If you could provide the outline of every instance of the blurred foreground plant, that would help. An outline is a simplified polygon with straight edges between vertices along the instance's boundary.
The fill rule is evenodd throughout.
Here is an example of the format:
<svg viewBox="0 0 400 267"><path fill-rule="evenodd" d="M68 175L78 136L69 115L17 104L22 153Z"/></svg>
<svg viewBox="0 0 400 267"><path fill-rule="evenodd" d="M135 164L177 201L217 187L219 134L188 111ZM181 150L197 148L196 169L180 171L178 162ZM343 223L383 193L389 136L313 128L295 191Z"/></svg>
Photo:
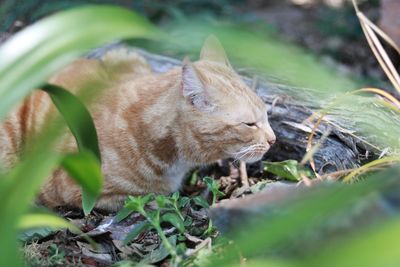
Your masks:
<svg viewBox="0 0 400 267"><path fill-rule="evenodd" d="M242 255L261 264L271 266L357 266L352 260L354 256L365 257L364 266L377 266L385 260L385 266L392 266L400 261L394 249L399 246L398 239L393 238L398 231L398 219L394 218L392 222L384 222L385 228L373 228L355 238L336 243L326 242L324 247L300 258L275 255L271 252L280 247L289 247L303 231L312 231L319 225L367 194L379 193L395 184L394 179L400 174L396 168L351 186L337 185L320 189L306 197L279 206L280 213L270 215L251 227L241 226L247 230L245 235L233 237ZM106 7L87 7L62 13L44 20L19 33L0 48L0 119L4 118L12 107L34 88L40 87L53 72L91 48L110 41L132 37L154 37L159 32L133 13L118 8ZM49 128L48 132L42 135L32 153L27 155L25 160L0 178L0 218L2 218L0 232L0 261L7 266L22 265L18 259L16 237L17 227L29 226L28 219L33 224L32 215L24 216L41 183L61 163L82 184L87 196L83 206L87 214L91 210L99 190L99 178L89 182L86 166L93 166L93 177L99 177L98 166L99 156L97 142L89 144L95 137L80 133L80 126L73 123L74 119L65 115L76 108L67 104L62 108L64 101L61 96L59 106L69 127L73 131L83 153L65 157L57 154L50 149L59 132L57 127ZM165 39L165 43L179 52L194 50L198 53L198 46L209 33L217 34L230 52L248 64L259 66L262 71L287 76L294 85L323 89L332 95L359 87L357 83L333 73L328 68L322 67L315 59L290 45L284 44L275 37L270 38L232 27L222 27L194 21L174 26L171 38ZM376 108L376 99L352 96L335 107L339 116L347 116L349 120L362 124L365 117L359 116L364 108L354 103L366 104L378 118L377 123L389 133L381 139L383 144L395 149L398 144L399 117L384 109ZM184 217L180 211L181 202L175 194L171 198L161 197L154 198L159 208L169 209L164 218L159 209L150 212L144 209L149 197L130 198L124 212L137 211L151 219L131 233L129 238L133 238L142 230L150 225L160 233L160 223L164 220L181 230ZM240 257L235 248L214 256L213 264L229 266L237 263ZM169 240L163 242L170 245L169 252L176 259L178 254ZM209 180L210 189L216 195L217 189L213 181ZM209 206L200 198L193 198L194 203ZM391 119L393 125L385 126L385 121L380 118ZM43 222L49 218L44 216L34 219ZM298 94L299 99L306 101L308 96ZM321 96L316 90L312 101ZM73 116L83 116L80 111ZM62 226L57 220L53 225ZM261 257L262 252L267 252L267 256ZM319 104L330 103L329 99ZM390 244L389 251L384 244Z"/></svg>
<svg viewBox="0 0 400 267"><path fill-rule="evenodd" d="M138 37L143 38L153 38L158 31L141 17L124 9L108 6L90 6L63 12L45 19L27 28L14 36L0 47L0 120L4 119L11 108L19 102L33 89L41 86L50 75L85 52L89 49L117 39ZM2 219L0 227L0 261L6 266L20 266L21 262L17 253L16 234L18 223L27 210L41 184L60 163L83 187L84 210L87 214L93 207L95 200L100 191L101 185L99 165L100 161L97 139L91 119L89 114L83 106L78 104L74 97L61 89L50 85L42 88L49 92L75 137L82 153L65 157L57 154L51 150L52 144L56 141L60 128L50 124L37 140L36 144L18 165L0 177L0 199L2 204L0 208L0 215ZM90 153L82 150L89 149Z"/></svg>

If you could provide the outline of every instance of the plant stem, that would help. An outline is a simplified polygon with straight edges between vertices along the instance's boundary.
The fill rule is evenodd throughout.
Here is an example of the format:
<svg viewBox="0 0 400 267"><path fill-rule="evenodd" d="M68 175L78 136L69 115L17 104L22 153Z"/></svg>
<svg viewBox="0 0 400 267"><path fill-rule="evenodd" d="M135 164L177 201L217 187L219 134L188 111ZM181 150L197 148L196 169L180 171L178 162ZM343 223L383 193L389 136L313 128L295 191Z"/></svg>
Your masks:
<svg viewBox="0 0 400 267"><path fill-rule="evenodd" d="M213 206L216 202L216 193L214 192L212 192L212 204Z"/></svg>
<svg viewBox="0 0 400 267"><path fill-rule="evenodd" d="M179 209L175 204L174 207L174 208L179 217L184 221L185 220Z"/></svg>
<svg viewBox="0 0 400 267"><path fill-rule="evenodd" d="M159 225L160 224L156 224L152 225L154 226L160 237L164 245L168 251L171 255L172 258L175 259L177 255L176 251L170 243L166 236L165 235L163 231Z"/></svg>
<svg viewBox="0 0 400 267"><path fill-rule="evenodd" d="M148 221L151 223L151 224L156 230L163 244L172 257L172 261L176 264L180 262L180 257L177 256L177 253L173 246L171 244L161 228L159 220L159 214L157 217L158 219L156 220L151 219L151 218L144 209L139 209L139 213L149 220Z"/></svg>

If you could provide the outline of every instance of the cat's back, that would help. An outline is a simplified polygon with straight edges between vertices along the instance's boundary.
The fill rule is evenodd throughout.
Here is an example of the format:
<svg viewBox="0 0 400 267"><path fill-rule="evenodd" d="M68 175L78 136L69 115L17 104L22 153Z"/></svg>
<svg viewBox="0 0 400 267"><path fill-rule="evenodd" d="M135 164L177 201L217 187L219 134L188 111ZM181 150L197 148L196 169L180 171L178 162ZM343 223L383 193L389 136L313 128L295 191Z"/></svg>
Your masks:
<svg viewBox="0 0 400 267"><path fill-rule="evenodd" d="M151 68L145 59L136 52L130 53L123 49L108 52L100 59L79 59L71 63L55 74L48 79L48 83L60 86L77 96L87 104L94 117L96 124L98 114L107 111L107 106L113 105L117 107L122 106L118 102L116 90L133 87L128 85L135 85L135 79L140 79L141 76L151 75ZM50 120L57 113L56 109L49 96L46 92L39 90L35 90L12 110L0 125L0 165L7 169L16 163L25 146L29 146L29 142L30 136L34 135L41 131L45 122Z"/></svg>

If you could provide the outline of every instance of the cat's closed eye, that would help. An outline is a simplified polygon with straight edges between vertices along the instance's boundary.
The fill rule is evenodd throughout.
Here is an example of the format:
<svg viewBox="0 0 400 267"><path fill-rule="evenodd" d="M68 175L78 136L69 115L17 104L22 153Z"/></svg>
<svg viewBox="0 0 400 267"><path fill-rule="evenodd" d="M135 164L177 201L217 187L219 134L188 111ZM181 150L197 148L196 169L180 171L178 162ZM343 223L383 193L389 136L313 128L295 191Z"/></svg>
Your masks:
<svg viewBox="0 0 400 267"><path fill-rule="evenodd" d="M258 127L257 124L258 123L252 122L248 123L250 122L244 122L242 123L249 127L254 128Z"/></svg>

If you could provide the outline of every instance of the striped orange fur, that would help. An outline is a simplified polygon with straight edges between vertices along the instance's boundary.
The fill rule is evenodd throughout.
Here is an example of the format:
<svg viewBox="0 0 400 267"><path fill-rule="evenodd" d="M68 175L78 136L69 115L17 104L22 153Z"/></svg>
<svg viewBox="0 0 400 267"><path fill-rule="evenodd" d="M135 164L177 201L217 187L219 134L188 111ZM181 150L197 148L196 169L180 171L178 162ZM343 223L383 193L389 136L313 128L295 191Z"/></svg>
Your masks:
<svg viewBox="0 0 400 267"><path fill-rule="evenodd" d="M211 37L206 42L202 50L200 60L194 63L185 60L181 66L162 74L152 73L145 59L135 53L129 53L123 49L110 52L100 60L81 59L71 64L51 78L49 82L65 87L77 94L90 82L99 81L107 88L89 107L98 133L102 158L102 168L105 178L102 194L96 206L103 209L114 210L120 208L127 195L139 195L148 193L167 194L178 190L186 173L195 166L212 163L222 158L232 157L250 162L259 160L275 140L274 134L268 123L266 107L262 100L249 88L243 82L230 65L221 46L215 38ZM47 93L37 91L32 94L7 117L0 127L0 162L7 168L16 163L25 146L29 145L29 136L38 132L46 120L55 110ZM65 205L81 206L81 188L62 170L56 170L41 188L39 195L39 201L50 207ZM64 151L76 150L76 144L71 135L67 134L62 147Z"/></svg>

